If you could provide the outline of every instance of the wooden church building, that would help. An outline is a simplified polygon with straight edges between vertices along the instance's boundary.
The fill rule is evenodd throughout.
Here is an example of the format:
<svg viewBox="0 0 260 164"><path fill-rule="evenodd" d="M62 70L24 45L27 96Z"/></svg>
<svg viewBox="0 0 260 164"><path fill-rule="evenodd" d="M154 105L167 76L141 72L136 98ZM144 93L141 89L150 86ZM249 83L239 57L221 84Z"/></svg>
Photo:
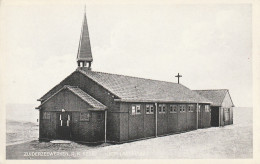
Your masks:
<svg viewBox="0 0 260 164"><path fill-rule="evenodd" d="M200 128L206 128L211 126L211 114L210 105L214 100L201 95L178 83L169 82L140 78L114 74L92 71L91 66L93 61L87 23L86 14L85 12L82 28L79 46L77 56L77 69L68 76L39 99L41 103L37 109L39 109L39 139L43 140L62 139L66 139L81 142L110 142L119 143L171 134L194 130Z"/></svg>

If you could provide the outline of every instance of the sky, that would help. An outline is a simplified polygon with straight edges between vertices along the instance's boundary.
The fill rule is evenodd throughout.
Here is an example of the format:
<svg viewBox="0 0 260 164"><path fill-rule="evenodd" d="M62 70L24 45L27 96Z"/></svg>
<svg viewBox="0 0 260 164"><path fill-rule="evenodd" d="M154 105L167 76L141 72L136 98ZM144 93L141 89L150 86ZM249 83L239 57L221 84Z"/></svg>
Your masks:
<svg viewBox="0 0 260 164"><path fill-rule="evenodd" d="M229 89L234 105L240 107L252 107L252 15L251 6L247 4L232 4L228 5L214 4L195 5L167 4L156 5L155 4L86 4L86 9L93 59L92 70L97 71L140 77L173 82L178 82L175 76L179 73L183 76L179 82L191 89ZM84 11L84 4L26 4L11 4L2 6L1 15L1 45L2 51L1 56L4 69L2 76L6 103L24 103L29 104L36 103L38 99L77 68L76 59Z"/></svg>

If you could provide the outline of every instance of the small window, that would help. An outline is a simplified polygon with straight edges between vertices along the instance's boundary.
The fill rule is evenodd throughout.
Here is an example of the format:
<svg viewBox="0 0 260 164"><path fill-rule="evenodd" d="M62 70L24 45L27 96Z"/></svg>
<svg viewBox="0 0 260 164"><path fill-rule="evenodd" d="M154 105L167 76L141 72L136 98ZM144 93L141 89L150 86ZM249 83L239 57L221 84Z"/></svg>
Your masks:
<svg viewBox="0 0 260 164"><path fill-rule="evenodd" d="M164 104L159 104L159 113L166 113L166 105Z"/></svg>
<svg viewBox="0 0 260 164"><path fill-rule="evenodd" d="M154 109L152 104L147 104L146 107L146 114L153 114L154 113Z"/></svg>
<svg viewBox="0 0 260 164"><path fill-rule="evenodd" d="M140 105L136 105L136 114L141 114L141 110Z"/></svg>
<svg viewBox="0 0 260 164"><path fill-rule="evenodd" d="M167 112L166 111L166 106L163 106L162 109L163 109L163 113Z"/></svg>
<svg viewBox="0 0 260 164"><path fill-rule="evenodd" d="M146 105L146 114L149 114L150 112L150 105Z"/></svg>
<svg viewBox="0 0 260 164"><path fill-rule="evenodd" d="M154 108L152 104L150 107L150 111L153 115L154 111Z"/></svg>
<svg viewBox="0 0 260 164"><path fill-rule="evenodd" d="M205 105L205 112L209 112L209 105Z"/></svg>
<svg viewBox="0 0 260 164"><path fill-rule="evenodd" d="M43 112L43 119L50 119L50 112Z"/></svg>
<svg viewBox="0 0 260 164"><path fill-rule="evenodd" d="M90 120L90 116L89 112L83 112L85 113L80 113L80 121L89 121Z"/></svg>
<svg viewBox="0 0 260 164"><path fill-rule="evenodd" d="M162 113L162 107L163 106L159 105L158 110L159 113Z"/></svg>
<svg viewBox="0 0 260 164"><path fill-rule="evenodd" d="M179 108L180 112L185 112L186 108L185 110L186 106L185 105L181 105L179 106L180 110Z"/></svg>
<svg viewBox="0 0 260 164"><path fill-rule="evenodd" d="M194 110L194 105L189 105L188 108L188 112L193 112Z"/></svg>
<svg viewBox="0 0 260 164"><path fill-rule="evenodd" d="M141 109L140 105L132 105L132 109L131 107L132 114L131 112L132 115L141 114Z"/></svg>
<svg viewBox="0 0 260 164"><path fill-rule="evenodd" d="M132 105L132 115L135 115L136 113L136 106L134 105Z"/></svg>
<svg viewBox="0 0 260 164"><path fill-rule="evenodd" d="M177 105L170 105L170 113L176 113L177 111Z"/></svg>

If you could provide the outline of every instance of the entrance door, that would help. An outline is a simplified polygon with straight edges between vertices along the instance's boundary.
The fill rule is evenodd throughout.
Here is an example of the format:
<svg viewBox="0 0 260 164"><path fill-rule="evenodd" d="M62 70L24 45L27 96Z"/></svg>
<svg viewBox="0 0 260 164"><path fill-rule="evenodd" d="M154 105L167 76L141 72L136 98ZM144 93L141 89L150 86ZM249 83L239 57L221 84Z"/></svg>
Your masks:
<svg viewBox="0 0 260 164"><path fill-rule="evenodd" d="M219 125L219 107L212 107L211 110L211 126L216 127L220 126Z"/></svg>
<svg viewBox="0 0 260 164"><path fill-rule="evenodd" d="M71 123L72 117L71 113L67 112L59 112L61 113L57 113L57 121L58 129L57 134L58 132L58 138L61 139L70 139L71 137Z"/></svg>

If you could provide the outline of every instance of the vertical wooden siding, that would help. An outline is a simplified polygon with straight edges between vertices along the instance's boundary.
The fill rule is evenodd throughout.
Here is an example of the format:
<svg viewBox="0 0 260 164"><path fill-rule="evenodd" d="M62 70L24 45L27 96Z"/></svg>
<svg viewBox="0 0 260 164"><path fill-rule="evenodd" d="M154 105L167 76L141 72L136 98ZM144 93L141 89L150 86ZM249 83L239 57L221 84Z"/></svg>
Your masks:
<svg viewBox="0 0 260 164"><path fill-rule="evenodd" d="M120 142L128 141L129 140L133 140L150 137L155 137L155 110L153 114L146 114L146 104L155 104L153 103L128 103L122 102L120 106ZM187 106L185 112L179 112L179 105L188 105L186 104L166 104L166 113L159 113L158 109L158 135L163 135L186 131L195 130L197 126L197 119L196 104L193 104L194 108L193 112L188 112ZM210 126L210 112L208 112L202 116L201 128L208 127ZM132 105L141 105L141 114L133 115L131 113L131 109ZM177 105L177 109L176 113L170 113L170 105ZM202 119L208 119L205 121ZM155 109L155 105L154 108Z"/></svg>
<svg viewBox="0 0 260 164"><path fill-rule="evenodd" d="M40 118L40 138L57 139L57 126L58 128L57 122L56 113L61 111L61 109L65 109L67 111L72 113L72 119L71 130L72 140L88 142L104 141L104 116L102 111L102 119L97 118L97 112L90 112L91 117L89 121L80 121L80 112L88 112L89 105L84 102L79 98L73 94L69 91L63 90L56 95L51 99L44 104L43 105L41 111L41 117L43 112L47 111L51 113L51 119L44 119Z"/></svg>
<svg viewBox="0 0 260 164"><path fill-rule="evenodd" d="M120 104L115 102L114 101L114 95L110 94L107 90L98 84L81 73L75 71L58 85L52 89L49 93L44 96L43 98L47 98L60 89L65 85L77 86L100 102L108 107L107 120L107 140L112 141L119 141L120 135L120 114L118 113L120 108Z"/></svg>

